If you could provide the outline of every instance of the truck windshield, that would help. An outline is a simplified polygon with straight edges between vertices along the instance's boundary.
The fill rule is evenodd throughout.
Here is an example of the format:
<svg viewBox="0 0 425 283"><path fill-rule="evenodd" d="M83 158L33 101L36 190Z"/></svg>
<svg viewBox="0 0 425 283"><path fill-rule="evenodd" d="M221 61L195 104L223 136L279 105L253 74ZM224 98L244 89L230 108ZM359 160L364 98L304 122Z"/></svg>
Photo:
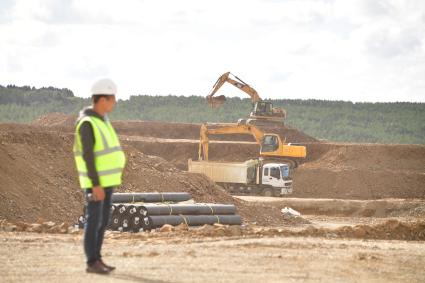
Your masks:
<svg viewBox="0 0 425 283"><path fill-rule="evenodd" d="M270 176L278 179L281 179L279 167L271 167L270 170Z"/></svg>
<svg viewBox="0 0 425 283"><path fill-rule="evenodd" d="M283 166L280 166L282 178L288 178L289 176L289 166L285 165L281 165Z"/></svg>

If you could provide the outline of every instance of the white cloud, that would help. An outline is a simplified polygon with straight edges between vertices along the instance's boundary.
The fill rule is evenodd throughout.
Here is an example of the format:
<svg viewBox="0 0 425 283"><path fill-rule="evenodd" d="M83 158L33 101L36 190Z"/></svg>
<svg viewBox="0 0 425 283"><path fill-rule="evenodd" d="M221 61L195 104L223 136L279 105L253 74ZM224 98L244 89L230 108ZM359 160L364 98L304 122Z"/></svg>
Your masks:
<svg viewBox="0 0 425 283"><path fill-rule="evenodd" d="M109 76L116 80L122 95L147 94L206 95L219 75L230 70L255 87L263 98L308 98L361 101L425 101L425 43L425 1L379 0L268 1L260 0L230 1L162 0L158 1L128 0L69 0L65 1L43 0L17 0L5 6L8 12L0 13L0 84L34 85L38 87L51 85L71 88L78 96L87 96L92 81L98 76ZM244 96L238 89L227 86L220 90L220 94Z"/></svg>

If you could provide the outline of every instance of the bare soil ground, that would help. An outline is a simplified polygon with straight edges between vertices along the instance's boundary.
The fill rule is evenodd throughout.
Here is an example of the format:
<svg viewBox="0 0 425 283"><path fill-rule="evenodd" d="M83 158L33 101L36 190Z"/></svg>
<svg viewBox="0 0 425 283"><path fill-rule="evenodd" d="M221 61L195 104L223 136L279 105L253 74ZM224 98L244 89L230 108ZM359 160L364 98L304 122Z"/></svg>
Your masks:
<svg viewBox="0 0 425 283"><path fill-rule="evenodd" d="M290 207L295 208L304 215L321 215L347 217L370 217L381 218L400 217L425 218L425 199L414 199L410 200L402 199L361 200L330 199L294 198L261 197L255 196L237 196L238 199L256 203L265 203L280 207Z"/></svg>
<svg viewBox="0 0 425 283"><path fill-rule="evenodd" d="M273 130L290 142L300 142L308 147L308 158L296 171L294 177L294 194L287 198L233 197L202 175L185 172L188 158L197 159L199 125L135 121L114 122L124 146L128 161L124 176L125 183L117 190L122 192L181 191L190 192L197 202L234 203L244 220L244 227L204 227L187 231L180 231L127 234L108 233L105 248L106 259L120 268L110 277L101 277L85 274L80 230L74 234L67 228L82 212L82 194L78 187L72 155L74 118L57 112L36 120L30 125L0 124L0 221L0 271L4 282L111 281L160 282L324 282L424 282L425 245L425 145L411 145L355 144L320 142L296 129L286 127ZM214 160L241 161L257 156L258 147L249 136L219 136L211 144L210 155ZM302 218L284 219L280 211L285 205L302 212ZM43 233L11 232L6 231L43 231ZM46 221L55 221L56 226Z"/></svg>
<svg viewBox="0 0 425 283"><path fill-rule="evenodd" d="M81 243L81 235L60 235L25 233L0 233L0 270L3 282L196 282L423 282L425 278L425 245L421 242L385 240L334 239L320 238L258 235L209 237L192 233L188 235L171 234L157 235L121 235L109 234L104 245L105 261L117 266L117 270L109 276L89 275L84 272L85 267Z"/></svg>

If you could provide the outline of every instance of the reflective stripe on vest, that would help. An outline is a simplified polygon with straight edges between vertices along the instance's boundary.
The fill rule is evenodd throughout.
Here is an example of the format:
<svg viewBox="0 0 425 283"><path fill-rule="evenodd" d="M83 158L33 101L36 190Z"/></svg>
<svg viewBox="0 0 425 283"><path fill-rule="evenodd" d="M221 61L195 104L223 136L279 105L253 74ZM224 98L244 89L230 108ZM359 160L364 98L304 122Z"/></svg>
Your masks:
<svg viewBox="0 0 425 283"><path fill-rule="evenodd" d="M125 163L125 156L119 143L119 140L111 124L107 121L105 122L97 117L87 116L80 120L77 125L76 129L74 147L74 156L76 163L81 188L90 188L93 186L87 172L87 167L82 155L82 151L81 138L79 130L83 122L88 121L92 126L95 142L93 150L95 158L95 167L99 178L100 186L105 187L120 185L122 173Z"/></svg>
<svg viewBox="0 0 425 283"><path fill-rule="evenodd" d="M100 152L94 152L95 157L96 156L100 156L104 155L118 151L122 151L122 150L121 146L117 146L115 147L107 148L107 149L99 151ZM77 156L82 156L82 152L80 151L74 151L74 155Z"/></svg>
<svg viewBox="0 0 425 283"><path fill-rule="evenodd" d="M116 169L105 170L98 172L97 171L98 175L99 176L103 176L111 174L120 173L121 173L122 169L120 168L114 168ZM78 172L79 176L86 177L88 177L88 174L85 172L80 172L80 171Z"/></svg>

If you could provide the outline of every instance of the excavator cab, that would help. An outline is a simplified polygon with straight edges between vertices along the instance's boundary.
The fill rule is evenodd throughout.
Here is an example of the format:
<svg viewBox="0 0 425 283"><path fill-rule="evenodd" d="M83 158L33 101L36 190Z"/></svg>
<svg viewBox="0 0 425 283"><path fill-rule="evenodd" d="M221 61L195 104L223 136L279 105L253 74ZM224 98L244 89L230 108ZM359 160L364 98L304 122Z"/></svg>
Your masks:
<svg viewBox="0 0 425 283"><path fill-rule="evenodd" d="M258 101L253 104L253 110L251 113L251 115L252 117L257 116L273 116L273 107L271 102L262 101Z"/></svg>
<svg viewBox="0 0 425 283"><path fill-rule="evenodd" d="M270 134L266 134L263 138L260 146L261 146L260 152L262 153L269 152L274 152L278 150L279 146L279 140L277 135Z"/></svg>

